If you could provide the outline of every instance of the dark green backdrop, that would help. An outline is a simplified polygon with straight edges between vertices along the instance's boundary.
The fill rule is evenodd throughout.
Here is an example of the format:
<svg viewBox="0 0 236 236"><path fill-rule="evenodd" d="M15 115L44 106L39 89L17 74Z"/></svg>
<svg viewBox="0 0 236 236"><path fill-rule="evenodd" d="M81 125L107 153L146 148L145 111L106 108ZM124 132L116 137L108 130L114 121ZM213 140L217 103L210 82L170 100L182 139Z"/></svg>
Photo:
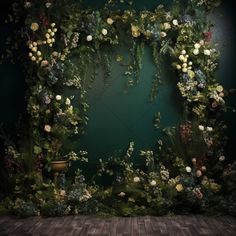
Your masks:
<svg viewBox="0 0 236 236"><path fill-rule="evenodd" d="M148 103L148 96L154 71L154 66L152 63L149 49L146 47L143 62L143 69L141 75L140 83L136 86L128 90L128 93L124 93L124 79L122 75L124 71L118 65L114 63L111 77L106 86L104 84L101 75L95 80L93 88L88 93L88 98L90 105L90 109L88 115L90 119L86 134L80 140L76 140L70 144L72 148L79 149L88 150L90 159L92 161L98 158L110 155L115 149L126 149L130 141L134 141L136 150L153 148L160 135L160 131L154 129L152 121L154 114L159 111L162 117L161 122L162 126L172 126L177 124L182 118L180 100L176 88L177 78L174 76L168 63L163 63L163 67L162 78L163 84L160 89L157 99L152 103ZM214 31L214 40L218 42L218 47L221 52L220 67L217 73L217 77L222 84L227 88L236 87L235 72L236 32L234 22L234 17L235 5L234 1L227 1L210 16L215 26ZM24 96L25 92L24 75L19 65L4 64L0 66L0 105L1 109L0 116L0 122L4 123L8 131L14 135L14 130L15 124L21 114L24 114L25 108ZM229 127L228 132L230 139L228 149L231 155L234 155L234 140L236 136L234 132L236 126L235 119L236 113L226 113L226 119ZM133 6L137 9L153 9L160 3L169 4L173 1L141 1L135 0ZM4 43L7 34L11 29L7 28L1 23L1 49L5 47ZM105 1L100 1L86 0L84 4L97 8L103 5ZM229 104L236 105L236 101L235 97L230 99ZM124 52L126 48L121 48L116 53ZM9 8L6 2L4 8Z"/></svg>

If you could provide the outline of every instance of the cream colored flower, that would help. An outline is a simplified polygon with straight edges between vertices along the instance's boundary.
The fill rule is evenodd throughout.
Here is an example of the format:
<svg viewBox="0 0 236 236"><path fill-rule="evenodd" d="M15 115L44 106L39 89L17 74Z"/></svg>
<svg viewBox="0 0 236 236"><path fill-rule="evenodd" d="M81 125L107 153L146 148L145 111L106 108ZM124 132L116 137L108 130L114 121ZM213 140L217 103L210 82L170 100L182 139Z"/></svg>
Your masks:
<svg viewBox="0 0 236 236"><path fill-rule="evenodd" d="M133 38L134 37L139 37L141 33L140 34L139 27L135 25L131 25L131 30Z"/></svg>
<svg viewBox="0 0 236 236"><path fill-rule="evenodd" d="M201 46L199 43L195 43L194 46L195 49L199 49Z"/></svg>
<svg viewBox="0 0 236 236"><path fill-rule="evenodd" d="M179 20L175 19L172 21L173 25L177 26L178 25L178 21Z"/></svg>
<svg viewBox="0 0 236 236"><path fill-rule="evenodd" d="M182 67L180 66L182 65L177 64L176 67L179 71Z"/></svg>
<svg viewBox="0 0 236 236"><path fill-rule="evenodd" d="M55 97L57 101L59 101L63 98L62 97L61 95L56 95L56 97Z"/></svg>
<svg viewBox="0 0 236 236"><path fill-rule="evenodd" d="M37 52L37 47L33 47L31 50L34 52Z"/></svg>
<svg viewBox="0 0 236 236"><path fill-rule="evenodd" d="M187 166L186 168L186 172L189 173L191 172L191 167Z"/></svg>
<svg viewBox="0 0 236 236"><path fill-rule="evenodd" d="M179 58L180 61L184 61L185 60L185 56L184 55L180 55Z"/></svg>
<svg viewBox="0 0 236 236"><path fill-rule="evenodd" d="M137 183L140 182L140 178L136 176L136 177L133 178L133 182Z"/></svg>
<svg viewBox="0 0 236 236"><path fill-rule="evenodd" d="M155 180L152 180L150 183L151 186L156 186L156 184L157 184Z"/></svg>
<svg viewBox="0 0 236 236"><path fill-rule="evenodd" d="M163 29L166 30L171 29L171 25L167 22L163 24Z"/></svg>
<svg viewBox="0 0 236 236"><path fill-rule="evenodd" d="M181 53L183 55L187 54L186 53L186 50L182 50Z"/></svg>
<svg viewBox="0 0 236 236"><path fill-rule="evenodd" d="M183 185L181 184L177 184L176 186L176 190L179 192L183 191Z"/></svg>
<svg viewBox="0 0 236 236"><path fill-rule="evenodd" d="M68 98L66 98L66 100L65 104L69 106L71 103L70 99Z"/></svg>
<svg viewBox="0 0 236 236"><path fill-rule="evenodd" d="M92 35L88 35L86 38L86 39L89 43L90 40L91 42L93 38Z"/></svg>
<svg viewBox="0 0 236 236"><path fill-rule="evenodd" d="M45 4L46 8L50 8L52 4L51 2L48 2Z"/></svg>
<svg viewBox="0 0 236 236"><path fill-rule="evenodd" d="M32 31L37 31L39 28L39 24L35 22L33 22L30 27Z"/></svg>
<svg viewBox="0 0 236 236"><path fill-rule="evenodd" d="M108 19L107 17L107 22L110 26L111 25L114 23L113 19L109 17Z"/></svg>
<svg viewBox="0 0 236 236"><path fill-rule="evenodd" d="M197 48L196 47L193 51L194 56L195 55L198 55L199 53L199 49Z"/></svg>
<svg viewBox="0 0 236 236"><path fill-rule="evenodd" d="M103 28L102 31L102 33L104 36L107 35L108 32L107 29Z"/></svg>
<svg viewBox="0 0 236 236"><path fill-rule="evenodd" d="M219 158L219 161L224 161L225 160L225 156L221 155Z"/></svg>
<svg viewBox="0 0 236 236"><path fill-rule="evenodd" d="M188 75L191 79L195 77L195 72L190 69L188 71ZM190 68L191 68L191 67L190 66Z"/></svg>
<svg viewBox="0 0 236 236"><path fill-rule="evenodd" d="M210 56L211 55L211 51L207 49L204 50L204 55Z"/></svg>
<svg viewBox="0 0 236 236"><path fill-rule="evenodd" d="M160 32L160 36L163 38L167 36L166 32L162 32L164 31Z"/></svg>
<svg viewBox="0 0 236 236"><path fill-rule="evenodd" d="M34 56L32 56L31 59L32 61L36 61L36 57Z"/></svg>
<svg viewBox="0 0 236 236"><path fill-rule="evenodd" d="M206 130L210 132L214 131L213 130L213 128L211 127L206 127Z"/></svg>
<svg viewBox="0 0 236 236"><path fill-rule="evenodd" d="M44 127L44 131L50 133L51 131L51 126L46 124Z"/></svg>
<svg viewBox="0 0 236 236"><path fill-rule="evenodd" d="M204 131L204 129L205 129L203 125L200 125L198 126L199 130Z"/></svg>
<svg viewBox="0 0 236 236"><path fill-rule="evenodd" d="M120 192L118 195L118 196L123 197L126 195L124 192Z"/></svg>
<svg viewBox="0 0 236 236"><path fill-rule="evenodd" d="M222 92L223 90L223 86L219 85L218 85L216 89L218 93L219 92Z"/></svg>

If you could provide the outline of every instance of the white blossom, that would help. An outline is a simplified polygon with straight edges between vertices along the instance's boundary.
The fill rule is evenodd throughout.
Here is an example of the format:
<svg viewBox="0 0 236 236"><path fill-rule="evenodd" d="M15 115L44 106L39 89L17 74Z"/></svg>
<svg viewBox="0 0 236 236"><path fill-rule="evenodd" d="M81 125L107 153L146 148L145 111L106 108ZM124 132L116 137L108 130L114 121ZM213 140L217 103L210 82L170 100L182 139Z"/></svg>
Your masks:
<svg viewBox="0 0 236 236"><path fill-rule="evenodd" d="M107 29L103 28L102 31L102 33L104 36L107 35L108 32Z"/></svg>
<svg viewBox="0 0 236 236"><path fill-rule="evenodd" d="M178 21L179 20L175 19L172 21L173 25L177 26L178 25Z"/></svg>
<svg viewBox="0 0 236 236"><path fill-rule="evenodd" d="M156 184L157 184L155 180L152 180L150 183L151 186L156 186Z"/></svg>
<svg viewBox="0 0 236 236"><path fill-rule="evenodd" d="M191 172L191 167L187 166L186 168L186 172L189 173Z"/></svg>
<svg viewBox="0 0 236 236"><path fill-rule="evenodd" d="M63 98L62 97L61 95L56 95L56 97L55 97L57 101L59 101Z"/></svg>
<svg viewBox="0 0 236 236"><path fill-rule="evenodd" d="M89 43L90 40L91 42L93 38L92 35L88 35L86 38L86 39Z"/></svg>
<svg viewBox="0 0 236 236"><path fill-rule="evenodd" d="M198 126L199 130L204 131L204 129L205 129L203 125L200 125Z"/></svg>
<svg viewBox="0 0 236 236"><path fill-rule="evenodd" d="M136 176L136 177L133 178L133 182L137 183L140 182L140 178Z"/></svg>

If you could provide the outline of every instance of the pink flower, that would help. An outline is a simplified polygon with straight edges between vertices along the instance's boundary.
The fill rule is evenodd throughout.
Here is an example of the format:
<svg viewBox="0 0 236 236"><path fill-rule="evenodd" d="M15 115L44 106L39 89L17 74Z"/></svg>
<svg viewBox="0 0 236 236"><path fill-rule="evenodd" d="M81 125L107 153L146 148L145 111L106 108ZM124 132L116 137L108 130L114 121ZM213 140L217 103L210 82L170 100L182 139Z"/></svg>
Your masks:
<svg viewBox="0 0 236 236"><path fill-rule="evenodd" d="M197 170L196 172L196 176L199 177L203 176L202 175L202 171L201 170Z"/></svg>

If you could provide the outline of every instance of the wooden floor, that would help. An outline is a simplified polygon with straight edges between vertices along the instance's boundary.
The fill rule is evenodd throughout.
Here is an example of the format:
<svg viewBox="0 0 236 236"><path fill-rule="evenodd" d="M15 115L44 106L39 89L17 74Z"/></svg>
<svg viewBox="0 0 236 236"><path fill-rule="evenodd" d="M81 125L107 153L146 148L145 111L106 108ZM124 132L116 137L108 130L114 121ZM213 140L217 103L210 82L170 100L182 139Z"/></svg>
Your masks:
<svg viewBox="0 0 236 236"><path fill-rule="evenodd" d="M121 218L117 217L109 218L99 218L88 216L72 216L53 218L48 218L34 217L23 219L18 219L12 216L8 216L0 217L0 236L4 236L9 235L13 236L46 235L59 236L63 235L68 236L77 235L84 236L88 235L93 236L109 236L113 235L122 236L140 236L138 235L147 236L170 235L176 236L201 235L224 236L232 235L236 236L236 218L230 217L209 217L197 215L195 216L185 216L163 217L151 217L147 216L143 217Z"/></svg>

